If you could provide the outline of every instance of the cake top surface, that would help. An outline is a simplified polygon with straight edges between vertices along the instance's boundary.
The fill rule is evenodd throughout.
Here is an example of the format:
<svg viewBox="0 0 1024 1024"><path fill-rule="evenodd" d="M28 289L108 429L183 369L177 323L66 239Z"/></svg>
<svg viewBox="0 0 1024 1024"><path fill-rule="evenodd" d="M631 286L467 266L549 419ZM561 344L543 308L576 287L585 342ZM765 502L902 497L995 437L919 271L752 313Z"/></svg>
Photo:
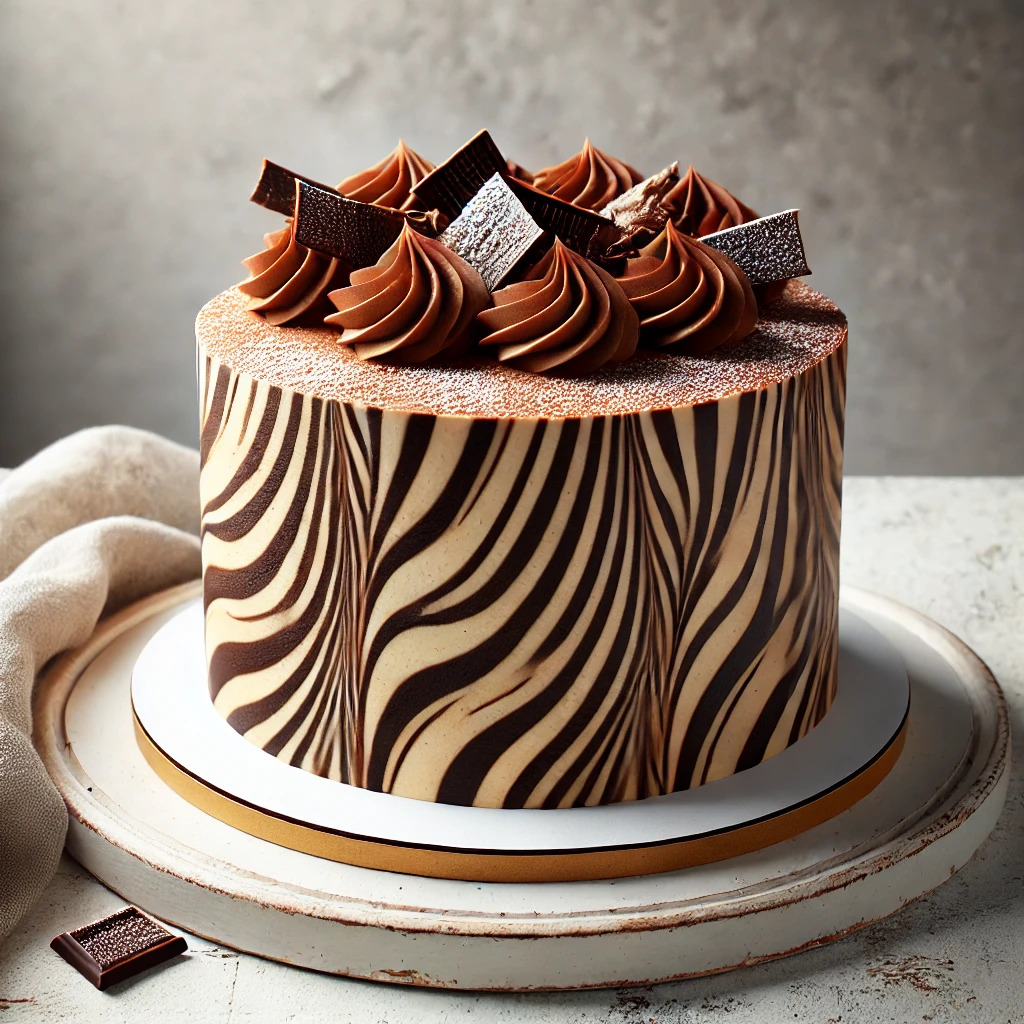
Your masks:
<svg viewBox="0 0 1024 1024"><path fill-rule="evenodd" d="M412 366L360 359L330 328L274 326L246 307L245 296L234 287L220 294L202 309L195 324L200 351L243 374L284 389L364 407L441 416L485 418L556 419L629 414L641 411L698 405L747 391L762 389L808 370L839 348L847 338L846 318L831 300L798 281L790 280L781 298L761 309L755 330L744 340L700 356L641 350L625 363L599 369L583 377L533 373L478 355Z"/></svg>

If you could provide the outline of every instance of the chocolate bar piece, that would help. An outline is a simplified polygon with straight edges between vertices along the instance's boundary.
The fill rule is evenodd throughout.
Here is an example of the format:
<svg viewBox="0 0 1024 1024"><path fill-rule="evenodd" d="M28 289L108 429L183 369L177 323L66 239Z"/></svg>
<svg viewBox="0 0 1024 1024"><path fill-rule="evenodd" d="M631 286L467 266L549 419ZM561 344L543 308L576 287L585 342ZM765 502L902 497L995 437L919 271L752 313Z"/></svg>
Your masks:
<svg viewBox="0 0 1024 1024"><path fill-rule="evenodd" d="M602 257L621 236L621 231L612 220L597 213L562 200L518 179L508 178L508 184L533 219L545 230L555 235L568 247L578 253L593 259Z"/></svg>
<svg viewBox="0 0 1024 1024"><path fill-rule="evenodd" d="M488 179L495 173L508 173L505 159L487 131L483 130L416 184L411 192L429 207L438 209L451 220L456 219L466 205L480 190Z"/></svg>
<svg viewBox="0 0 1024 1024"><path fill-rule="evenodd" d="M439 237L440 241L476 269L489 291L495 291L518 267L528 265L532 255L539 259L545 247L546 233L533 219L499 173L494 173L484 184L459 215Z"/></svg>
<svg viewBox="0 0 1024 1024"><path fill-rule="evenodd" d="M99 990L104 990L115 984L161 963L187 950L185 939L172 933L132 905L103 919L57 936L51 941L51 947Z"/></svg>
<svg viewBox="0 0 1024 1024"><path fill-rule="evenodd" d="M330 186L296 173L268 160L264 159L260 177L250 197L250 201L276 212L289 216L294 215L297 190L297 183L301 182L339 199L348 198ZM423 211L406 211L403 215L415 230L434 238L448 224L448 219L438 209ZM399 215L400 211L372 204L394 215ZM389 220L394 221L393 215Z"/></svg>
<svg viewBox="0 0 1024 1024"><path fill-rule="evenodd" d="M314 250L348 262L356 269L374 265L393 243L400 233L405 222L405 216L398 211L346 198L335 191L297 178L297 196L294 213L296 241Z"/></svg>
<svg viewBox="0 0 1024 1024"><path fill-rule="evenodd" d="M250 197L250 201L276 212L289 216L293 214L296 196L296 181L302 181L340 196L338 192L329 186L319 183L289 170L264 158L260 177Z"/></svg>
<svg viewBox="0 0 1024 1024"><path fill-rule="evenodd" d="M798 222L798 210L793 209L763 217L701 237L700 242L725 254L744 271L752 285L761 285L810 274Z"/></svg>

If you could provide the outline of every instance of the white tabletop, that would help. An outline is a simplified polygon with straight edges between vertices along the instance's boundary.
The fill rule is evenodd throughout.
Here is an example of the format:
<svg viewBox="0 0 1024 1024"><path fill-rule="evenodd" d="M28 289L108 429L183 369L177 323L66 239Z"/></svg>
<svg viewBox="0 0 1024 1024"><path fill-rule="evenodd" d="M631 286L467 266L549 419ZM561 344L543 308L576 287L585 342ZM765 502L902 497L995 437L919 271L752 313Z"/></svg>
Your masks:
<svg viewBox="0 0 1024 1024"><path fill-rule="evenodd" d="M639 989L522 995L451 993L398 987L320 975L222 949L189 935L190 954L104 994L94 991L48 948L53 935L122 907L123 901L66 858L48 893L0 948L0 1008L3 1024L22 1020L125 1021L265 1021L321 1019L337 1023L431 1024L466 1019L501 1022L637 1021L676 1024L726 1020L731 1024L902 1022L1017 1022L1024 1019L1024 977L1019 966L1024 955L1024 808L1019 757L1001 823L972 862L942 887L890 919L830 945L788 959L709 978ZM1008 695L1015 734L1024 736L1024 478L848 478L845 485L843 529L843 581L881 592L912 605L958 634L989 664Z"/></svg>

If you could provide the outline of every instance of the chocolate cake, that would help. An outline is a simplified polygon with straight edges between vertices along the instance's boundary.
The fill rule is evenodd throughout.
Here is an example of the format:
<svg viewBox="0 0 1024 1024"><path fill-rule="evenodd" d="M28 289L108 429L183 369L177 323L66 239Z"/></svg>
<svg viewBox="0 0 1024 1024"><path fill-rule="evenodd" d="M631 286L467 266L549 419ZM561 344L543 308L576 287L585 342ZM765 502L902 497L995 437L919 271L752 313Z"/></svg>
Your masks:
<svg viewBox="0 0 1024 1024"><path fill-rule="evenodd" d="M799 739L826 715L836 686L840 503L847 328L831 301L789 276L807 273L795 212L763 219L712 181L674 166L649 178L587 143L575 158L535 174L511 164L483 132L437 169L402 144L389 158L333 188L267 163L254 199L289 218L248 263L250 277L211 301L198 316L206 637L211 700L234 729L272 756L337 782L424 800L479 806L553 808L639 799L684 789L752 767Z"/></svg>

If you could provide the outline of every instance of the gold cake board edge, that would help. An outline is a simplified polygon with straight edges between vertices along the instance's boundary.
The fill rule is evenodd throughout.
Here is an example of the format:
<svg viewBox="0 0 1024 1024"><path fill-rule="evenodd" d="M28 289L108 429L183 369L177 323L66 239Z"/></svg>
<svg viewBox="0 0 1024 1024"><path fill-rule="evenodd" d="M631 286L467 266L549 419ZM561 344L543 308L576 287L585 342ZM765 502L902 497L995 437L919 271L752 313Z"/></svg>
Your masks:
<svg viewBox="0 0 1024 1024"><path fill-rule="evenodd" d="M710 863L753 852L796 836L843 813L878 786L895 765L903 749L909 722L909 713L888 745L858 772L816 798L765 819L714 834L654 845L615 849L529 853L499 853L411 847L339 834L281 817L228 796L184 769L155 744L131 707L135 737L143 757L163 782L189 803L213 817L248 834L303 853L364 868L454 880L496 882L555 882L606 879L662 873Z"/></svg>

